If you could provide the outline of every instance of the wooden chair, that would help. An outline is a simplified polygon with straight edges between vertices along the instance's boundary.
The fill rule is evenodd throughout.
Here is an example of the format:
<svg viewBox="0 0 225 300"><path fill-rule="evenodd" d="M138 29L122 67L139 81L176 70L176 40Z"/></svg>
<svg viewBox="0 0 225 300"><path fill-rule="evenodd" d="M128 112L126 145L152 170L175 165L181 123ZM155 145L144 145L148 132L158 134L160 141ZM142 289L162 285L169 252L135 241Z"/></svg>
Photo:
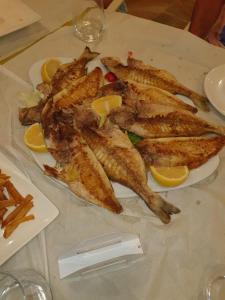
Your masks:
<svg viewBox="0 0 225 300"><path fill-rule="evenodd" d="M123 0L113 0L107 8L106 10L110 12L116 11L123 2Z"/></svg>

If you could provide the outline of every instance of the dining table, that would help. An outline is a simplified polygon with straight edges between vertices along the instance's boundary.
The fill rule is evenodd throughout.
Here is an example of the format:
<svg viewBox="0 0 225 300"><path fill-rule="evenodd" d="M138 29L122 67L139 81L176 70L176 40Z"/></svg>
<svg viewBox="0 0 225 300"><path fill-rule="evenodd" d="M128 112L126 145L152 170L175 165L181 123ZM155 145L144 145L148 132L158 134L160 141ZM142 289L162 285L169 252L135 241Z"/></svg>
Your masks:
<svg viewBox="0 0 225 300"><path fill-rule="evenodd" d="M213 267L225 265L225 194L224 190L225 178L225 150L219 152L219 165L210 176L188 187L163 192L162 197L180 208L181 212L173 217L168 225L162 224L144 204L140 197L136 196L120 199L124 212L118 215L88 203L79 199L64 186L45 175L34 159L32 153L23 143L24 127L18 122L19 93L33 88L29 75L30 68L36 61L53 57L79 58L86 44L75 37L72 26L63 26L38 41L0 66L0 116L1 150L59 210L59 214L55 220L1 265L0 270L34 269L44 276L51 286L54 300L67 300L71 299L84 300L90 299L103 300L145 300L149 299L160 300L204 300L202 292L206 281ZM212 68L225 63L225 53L223 49L214 46L186 31L123 13L115 12L106 12L106 28L101 42L90 47L102 56L116 56L125 62L128 52L132 51L134 57L142 60L146 63L158 68L167 70L176 76L179 81L197 92L204 94L203 84L205 76ZM72 249L81 242L98 236L123 232L137 235L140 239L144 255L135 262L117 270L94 273L90 276L84 277L69 276L60 280L58 265L59 257ZM199 115L224 126L224 117L209 104L210 112L199 112ZM65 1L24 1L35 3L37 8L42 3L56 3L55 16L60 25L66 20L59 18ZM24 33L12 33L9 45L5 44L7 37L0 40L0 49L5 57L7 51L11 53L10 44L16 43L16 37ZM36 23L46 32L53 28L51 24L45 27ZM44 21L50 18L46 8L46 16L42 16ZM24 35L24 39L28 40L29 36ZM29 32L28 28L23 31Z"/></svg>

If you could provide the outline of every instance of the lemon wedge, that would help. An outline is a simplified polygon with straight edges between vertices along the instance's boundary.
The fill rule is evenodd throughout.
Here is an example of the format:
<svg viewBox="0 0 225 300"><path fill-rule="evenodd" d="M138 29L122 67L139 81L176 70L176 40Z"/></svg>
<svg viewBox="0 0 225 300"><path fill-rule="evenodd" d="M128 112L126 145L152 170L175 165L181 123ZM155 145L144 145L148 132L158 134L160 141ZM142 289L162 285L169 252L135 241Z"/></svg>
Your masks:
<svg viewBox="0 0 225 300"><path fill-rule="evenodd" d="M177 186L184 182L187 178L189 174L189 170L187 166L166 167L158 167L150 166L150 170L153 177L159 184L163 186L172 187Z"/></svg>
<svg viewBox="0 0 225 300"><path fill-rule="evenodd" d="M100 120L99 127L101 127L103 126L107 116L112 110L113 109L121 106L122 104L122 100L121 96L117 95L109 95L97 99L92 102L91 105L92 109L100 116Z"/></svg>
<svg viewBox="0 0 225 300"><path fill-rule="evenodd" d="M108 95L110 96L105 96L97 99L92 102L91 106L94 111L99 115L103 117L107 116L112 110L113 109L121 106L122 104L122 100L121 96L117 95Z"/></svg>
<svg viewBox="0 0 225 300"><path fill-rule="evenodd" d="M49 83L50 83L54 75L61 64L61 62L57 59L49 59L42 65L41 70L41 76L43 81Z"/></svg>
<svg viewBox="0 0 225 300"><path fill-rule="evenodd" d="M32 150L38 152L47 152L47 149L45 144L44 137L42 131L42 129L39 123L35 123L30 126L25 130L24 139L24 143Z"/></svg>

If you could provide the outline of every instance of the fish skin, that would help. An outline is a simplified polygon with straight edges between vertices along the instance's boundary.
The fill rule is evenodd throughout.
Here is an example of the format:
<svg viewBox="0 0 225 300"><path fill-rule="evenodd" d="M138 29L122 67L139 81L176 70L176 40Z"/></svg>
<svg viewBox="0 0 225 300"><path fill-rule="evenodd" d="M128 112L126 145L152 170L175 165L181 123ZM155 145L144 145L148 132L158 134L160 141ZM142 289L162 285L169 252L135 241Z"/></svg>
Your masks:
<svg viewBox="0 0 225 300"><path fill-rule="evenodd" d="M156 194L148 187L146 173L144 163L140 155L128 138L117 126L105 125L104 129L91 129L84 126L81 130L82 135L93 152L102 165L109 178L130 188L138 194L145 202L148 207L152 210L154 214L158 216L162 222L166 224L170 222L171 216L173 214L180 213L179 209L163 200L160 195Z"/></svg>
<svg viewBox="0 0 225 300"><path fill-rule="evenodd" d="M145 68L139 64L138 66L128 65L126 66L121 63L119 59L111 57L105 57L100 60L104 65L120 79L126 81L135 81L142 84L155 86L162 89L167 91L173 94L180 94L185 96L191 99L194 104L201 109L205 111L209 111L207 98L204 97L186 87L177 81L175 77L166 71L146 66Z"/></svg>
<svg viewBox="0 0 225 300"><path fill-rule="evenodd" d="M210 158L214 156L222 149L225 144L225 136L208 136L206 137L185 137L173 138L143 139L143 140L135 144L143 159L148 170L150 166L161 167L187 166L190 170L196 168L207 162Z"/></svg>
<svg viewBox="0 0 225 300"><path fill-rule="evenodd" d="M61 180L67 184L73 193L79 197L83 198L89 202L99 206L105 208L114 213L122 213L122 207L116 198L114 194L113 189L110 182L101 165L96 158L94 154L88 146L82 136L76 129L71 143L70 141L70 148L71 152L69 154L70 157L68 162L63 164L62 169L58 170L54 168L44 165L45 171L46 174ZM57 153L57 155L65 156L65 153ZM55 152L63 151L62 147Z"/></svg>
<svg viewBox="0 0 225 300"><path fill-rule="evenodd" d="M76 81L73 85L64 89L58 93L53 97L53 101L55 105L58 109L68 108L77 104L82 104L83 100L89 98L94 97L98 94L99 89L103 84L103 80L104 80L103 76L102 71L98 66L94 70L87 75L82 77Z"/></svg>
<svg viewBox="0 0 225 300"><path fill-rule="evenodd" d="M110 120L122 128L138 135L145 138L169 137L182 136L199 136L208 133L215 133L219 135L225 135L225 126L218 126L210 123L185 110L174 110L173 108L160 105L148 105L148 109L143 111L135 112L130 107L123 106L111 112L110 116Z"/></svg>

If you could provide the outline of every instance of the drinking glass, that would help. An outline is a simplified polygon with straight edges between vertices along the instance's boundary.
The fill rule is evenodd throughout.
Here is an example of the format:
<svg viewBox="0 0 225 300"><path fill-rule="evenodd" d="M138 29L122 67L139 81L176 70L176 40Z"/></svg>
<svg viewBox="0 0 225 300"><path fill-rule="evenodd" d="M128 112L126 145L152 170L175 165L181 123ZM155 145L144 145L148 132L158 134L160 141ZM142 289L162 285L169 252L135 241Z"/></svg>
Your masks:
<svg viewBox="0 0 225 300"><path fill-rule="evenodd" d="M225 265L221 264L217 264L215 265L211 265L206 268L204 272L200 281L200 291L199 295L196 295L196 300L221 300L225 299Z"/></svg>
<svg viewBox="0 0 225 300"><path fill-rule="evenodd" d="M81 0L74 9L73 14L73 20L74 34L80 39L88 44L98 42L101 38L105 28L105 20L104 13L103 0Z"/></svg>
<svg viewBox="0 0 225 300"><path fill-rule="evenodd" d="M49 287L47 283L43 277L39 274L32 270L25 270L21 271L17 271L9 272L0 271L0 300L52 300L52 295Z"/></svg>

